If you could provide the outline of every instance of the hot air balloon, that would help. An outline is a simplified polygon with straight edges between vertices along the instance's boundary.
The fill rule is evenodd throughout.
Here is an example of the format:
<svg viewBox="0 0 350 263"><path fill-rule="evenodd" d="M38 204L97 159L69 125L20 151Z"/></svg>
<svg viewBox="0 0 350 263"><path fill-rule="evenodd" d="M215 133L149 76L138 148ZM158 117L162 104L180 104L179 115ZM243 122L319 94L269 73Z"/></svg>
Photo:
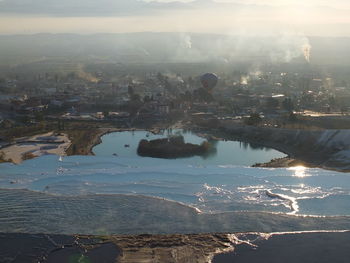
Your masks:
<svg viewBox="0 0 350 263"><path fill-rule="evenodd" d="M207 73L203 75L202 75L200 79L201 82L205 90L211 90L217 85L218 81L218 76L216 74L212 73Z"/></svg>

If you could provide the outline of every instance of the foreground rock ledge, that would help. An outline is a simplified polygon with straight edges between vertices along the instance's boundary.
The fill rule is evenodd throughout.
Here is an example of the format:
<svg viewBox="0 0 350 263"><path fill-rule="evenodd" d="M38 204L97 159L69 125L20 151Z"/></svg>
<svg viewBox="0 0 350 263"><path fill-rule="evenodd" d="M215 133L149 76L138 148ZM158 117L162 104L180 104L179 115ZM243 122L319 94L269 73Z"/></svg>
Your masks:
<svg viewBox="0 0 350 263"><path fill-rule="evenodd" d="M350 232L344 231L337 232L316 232L276 233L272 234L258 233L214 234L180 235L132 235L94 236L33 234L9 233L0 234L0 262L88 262L95 263L106 262L135 263L139 262L148 263L158 262L175 263L198 263L255 262L282 262L286 263L293 262L348 262L350 255Z"/></svg>

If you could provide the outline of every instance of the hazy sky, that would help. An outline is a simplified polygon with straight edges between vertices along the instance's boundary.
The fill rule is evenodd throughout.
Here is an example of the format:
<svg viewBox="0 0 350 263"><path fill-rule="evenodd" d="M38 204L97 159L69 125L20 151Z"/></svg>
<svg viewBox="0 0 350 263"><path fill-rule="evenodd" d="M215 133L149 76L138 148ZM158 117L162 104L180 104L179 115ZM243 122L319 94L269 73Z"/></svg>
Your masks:
<svg viewBox="0 0 350 263"><path fill-rule="evenodd" d="M350 36L350 0L230 0L214 1L208 0L186 1L174 1L162 0L156 1L118 0L0 0L0 34L35 33L47 32L56 33L71 33L132 32L154 31L159 32L170 31L193 32L212 32L232 34L265 35L280 33L290 33L304 35L337 36Z"/></svg>

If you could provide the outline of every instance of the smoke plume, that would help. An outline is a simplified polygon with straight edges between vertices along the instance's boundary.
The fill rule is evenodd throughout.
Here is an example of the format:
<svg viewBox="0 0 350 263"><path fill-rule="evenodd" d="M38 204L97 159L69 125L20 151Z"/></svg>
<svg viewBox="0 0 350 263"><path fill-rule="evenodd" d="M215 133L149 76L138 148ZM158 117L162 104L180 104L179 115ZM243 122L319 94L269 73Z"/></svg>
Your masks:
<svg viewBox="0 0 350 263"><path fill-rule="evenodd" d="M311 48L312 48L310 44L308 43L307 43L303 45L302 48L304 56L306 61L310 63L311 55Z"/></svg>

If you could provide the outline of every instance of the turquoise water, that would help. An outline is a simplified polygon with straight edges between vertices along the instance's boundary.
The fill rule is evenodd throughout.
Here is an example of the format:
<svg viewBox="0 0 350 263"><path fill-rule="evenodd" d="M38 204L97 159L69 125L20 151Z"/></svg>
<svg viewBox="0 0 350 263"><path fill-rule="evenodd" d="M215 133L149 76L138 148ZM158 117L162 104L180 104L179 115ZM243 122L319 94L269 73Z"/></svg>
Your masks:
<svg viewBox="0 0 350 263"><path fill-rule="evenodd" d="M186 158L181 158L172 160L172 163L190 164L199 165L237 165L250 166L256 163L260 163L267 162L274 158L278 158L285 157L286 155L273 149L256 146L246 143L234 141L211 141L211 144L215 147L216 151L208 156L203 157L197 156ZM163 134L153 134L145 131L123 132L112 133L102 137L102 144L95 146L93 152L98 156L111 156L116 153L119 157L138 158L148 160L137 155L137 149L139 141L143 139L151 140L161 138L165 138L168 136L179 134L183 135L186 142L190 143L199 144L207 139L198 136L191 132L184 132L180 130L173 130L170 132L165 130ZM126 144L130 147L125 147Z"/></svg>
<svg viewBox="0 0 350 263"><path fill-rule="evenodd" d="M7 189L25 189L62 196L76 196L100 194L127 194L140 195L164 198L195 207L203 212L218 213L229 211L262 211L309 215L350 215L350 174L302 167L274 169L251 168L250 165L257 162L265 162L273 158L285 156L276 150L254 147L239 142L221 141L216 142L216 153L206 158L198 157L177 159L173 160L143 157L138 156L136 152L139 140L144 138L151 139L168 136L168 134L158 135L153 135L143 131L121 132L109 134L102 138L102 143L93 149L96 156L74 156L61 158L53 155L49 155L26 161L19 165L7 164L0 164L0 188ZM185 133L186 142L199 143L204 139L191 133Z"/></svg>

